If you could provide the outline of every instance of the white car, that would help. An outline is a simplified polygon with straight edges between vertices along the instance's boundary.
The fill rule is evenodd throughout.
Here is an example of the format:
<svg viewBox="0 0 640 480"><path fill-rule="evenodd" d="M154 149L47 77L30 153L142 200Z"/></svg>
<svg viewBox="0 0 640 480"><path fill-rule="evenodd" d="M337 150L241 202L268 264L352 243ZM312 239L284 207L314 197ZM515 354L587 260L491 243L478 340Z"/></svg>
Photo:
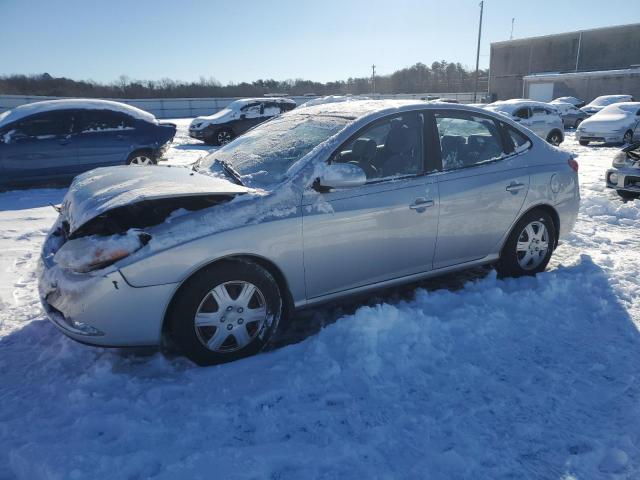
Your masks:
<svg viewBox="0 0 640 480"><path fill-rule="evenodd" d="M488 110L497 112L507 116L513 120L530 129L537 135L552 144L557 146L564 141L564 128L563 121L557 110L553 107L546 103L531 100L513 99L512 100L500 101L495 102L485 107Z"/></svg>
<svg viewBox="0 0 640 480"><path fill-rule="evenodd" d="M270 97L268 98L250 98L233 101L223 109L210 116L201 116L194 119L189 126L189 136L196 139L201 140L210 145L222 146L255 126L280 114L291 110L296 107L295 101L285 98Z"/></svg>
<svg viewBox="0 0 640 480"><path fill-rule="evenodd" d="M583 147L591 142L620 143L629 144L635 139L640 138L640 130L638 126L640 122L640 102L627 102L613 104L606 107L599 112L583 121L576 130L576 138Z"/></svg>
<svg viewBox="0 0 640 480"><path fill-rule="evenodd" d="M567 96L563 97L559 97L549 102L553 105L560 103L560 104L564 103L568 103L576 107L576 108L580 108L584 106L586 102L576 97L570 96Z"/></svg>
<svg viewBox="0 0 640 480"><path fill-rule="evenodd" d="M608 106L616 103L627 102L633 102L634 100L631 95L604 95L598 97L593 100L588 104L581 108L581 110L589 115L593 115Z"/></svg>

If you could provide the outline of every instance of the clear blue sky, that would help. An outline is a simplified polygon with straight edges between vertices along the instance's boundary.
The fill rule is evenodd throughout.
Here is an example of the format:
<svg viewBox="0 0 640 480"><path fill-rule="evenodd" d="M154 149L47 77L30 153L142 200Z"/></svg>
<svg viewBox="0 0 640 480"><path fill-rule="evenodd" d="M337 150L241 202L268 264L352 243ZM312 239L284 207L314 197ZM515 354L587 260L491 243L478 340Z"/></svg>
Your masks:
<svg viewBox="0 0 640 480"><path fill-rule="evenodd" d="M381 75L418 62L429 64L436 60L458 61L467 66L474 66L479 7L479 0L322 0L318 1L200 0L0 0L0 74L48 72L52 75L109 82L123 74L136 79L157 79L165 77L183 80L196 80L201 76L214 78L224 83L255 80L259 78L291 79L296 78L325 81L370 75L370 65L375 62ZM516 17L514 38L597 27L640 22L640 5L637 0L528 0L485 0L483 36L481 47L481 66L488 67L490 42L509 39L512 17Z"/></svg>

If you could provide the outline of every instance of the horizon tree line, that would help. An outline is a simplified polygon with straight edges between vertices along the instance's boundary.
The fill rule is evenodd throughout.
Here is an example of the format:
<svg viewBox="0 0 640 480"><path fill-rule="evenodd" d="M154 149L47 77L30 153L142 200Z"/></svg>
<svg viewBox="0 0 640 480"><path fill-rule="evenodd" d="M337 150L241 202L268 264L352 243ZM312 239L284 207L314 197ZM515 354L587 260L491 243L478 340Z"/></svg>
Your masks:
<svg viewBox="0 0 640 480"><path fill-rule="evenodd" d="M272 79L261 79L251 82L229 83L224 85L213 78L200 77L198 81L178 81L168 78L157 80L134 80L122 74L115 82L105 83L89 80L75 80L64 77L53 77L47 73L30 75L14 74L0 76L0 94L83 97L94 98L162 98L241 97L262 96L266 94L285 94L293 96L308 95L363 95L371 93L371 77L359 77L325 83L302 79L292 79L280 81ZM375 75L375 91L382 94L417 93L449 93L473 91L475 84L475 73L459 63L443 61L433 62L430 67L420 62L387 75ZM488 84L488 68L479 72L479 92L486 92Z"/></svg>

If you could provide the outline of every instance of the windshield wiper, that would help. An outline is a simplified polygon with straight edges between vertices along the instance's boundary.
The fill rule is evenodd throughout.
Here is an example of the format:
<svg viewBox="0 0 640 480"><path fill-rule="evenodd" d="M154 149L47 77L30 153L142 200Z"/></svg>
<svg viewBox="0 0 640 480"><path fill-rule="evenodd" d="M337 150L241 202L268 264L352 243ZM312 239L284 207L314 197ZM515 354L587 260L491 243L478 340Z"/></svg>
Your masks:
<svg viewBox="0 0 640 480"><path fill-rule="evenodd" d="M240 175L229 163L223 160L220 160L216 159L216 160L223 168L225 172L226 173L233 178L235 182L239 185L244 186L244 183L243 183Z"/></svg>

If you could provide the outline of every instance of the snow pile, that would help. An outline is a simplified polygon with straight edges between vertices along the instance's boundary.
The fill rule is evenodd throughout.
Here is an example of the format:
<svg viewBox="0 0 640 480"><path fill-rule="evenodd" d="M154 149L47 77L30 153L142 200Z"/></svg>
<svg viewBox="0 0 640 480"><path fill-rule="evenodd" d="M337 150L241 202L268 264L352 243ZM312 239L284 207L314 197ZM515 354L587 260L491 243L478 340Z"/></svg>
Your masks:
<svg viewBox="0 0 640 480"><path fill-rule="evenodd" d="M533 278L498 280L494 275L460 274L452 278L460 289L449 289L452 277L421 283L430 289L410 287L370 300L346 315L342 308L321 310L297 317L287 335L291 344L246 360L210 368L197 368L184 359L86 347L64 337L45 319L37 299L34 273L41 243L57 214L47 203L60 203L63 190L0 193L0 272L0 397L0 478L34 479L113 478L201 478L250 479L363 478L496 479L500 478L629 479L640 477L640 379L636 370L640 360L640 238L640 202L624 202L604 186L603 173L617 149L578 146L571 134L562 146L578 154L583 203L575 230L554 255L548 271ZM312 333L314 324L325 326L319 333ZM189 216L176 216L172 225Z"/></svg>

